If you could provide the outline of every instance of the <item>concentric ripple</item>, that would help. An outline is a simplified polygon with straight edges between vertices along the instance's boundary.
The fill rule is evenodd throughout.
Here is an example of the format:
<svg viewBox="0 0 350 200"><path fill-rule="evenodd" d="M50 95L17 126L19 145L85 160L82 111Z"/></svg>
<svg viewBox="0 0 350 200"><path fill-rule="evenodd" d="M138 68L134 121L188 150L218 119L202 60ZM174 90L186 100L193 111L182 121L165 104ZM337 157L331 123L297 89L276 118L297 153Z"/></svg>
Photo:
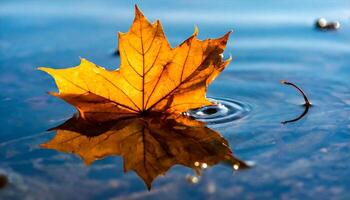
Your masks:
<svg viewBox="0 0 350 200"><path fill-rule="evenodd" d="M239 101L231 99L223 98L208 98L212 101L216 103L216 105L203 107L198 109L188 111L188 114L196 119L204 122L208 124L214 124L216 125L221 124L225 124L242 118L248 114L251 109L249 105Z"/></svg>

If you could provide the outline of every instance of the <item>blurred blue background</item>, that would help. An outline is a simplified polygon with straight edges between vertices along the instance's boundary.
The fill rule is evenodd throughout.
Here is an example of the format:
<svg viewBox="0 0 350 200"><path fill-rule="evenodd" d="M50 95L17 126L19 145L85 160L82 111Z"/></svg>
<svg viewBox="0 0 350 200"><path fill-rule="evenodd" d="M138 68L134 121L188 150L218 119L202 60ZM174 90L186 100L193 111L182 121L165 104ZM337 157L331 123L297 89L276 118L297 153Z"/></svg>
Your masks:
<svg viewBox="0 0 350 200"><path fill-rule="evenodd" d="M23 199L96 199L100 198L163 199L189 198L196 199L232 198L243 199L350 199L349 161L350 147L350 0L308 1L257 1L152 1L37 1L1 0L0 5L0 125L0 173L9 176L10 184L0 191L0 198ZM205 171L198 184L189 184L185 177L193 171L177 165L165 175L154 182L153 190L149 192L135 173L123 174L122 158L107 158L87 167L76 156L40 149L37 145L50 139L54 134L47 134L45 130L62 122L74 113L74 108L44 93L56 90L53 80L47 75L35 69L40 66L59 68L75 66L79 63L79 56L110 69L116 69L119 65L119 57L112 54L117 48L117 31L126 32L133 21L135 3L139 6L145 15L152 21L160 18L169 41L174 47L192 34L196 24L199 28L199 39L218 37L233 29L225 54L234 58L231 64L208 89L209 97L234 99L248 104L253 110L242 119L227 124L209 126L221 133L230 143L232 149L237 157L257 163L252 169L236 172L220 164ZM301 98L294 90L279 83L282 78L301 85L314 105L305 118L293 124L283 125L279 123L297 116L303 111ZM324 16L327 20L340 22L341 28L335 31L321 31L314 28L315 19Z"/></svg>

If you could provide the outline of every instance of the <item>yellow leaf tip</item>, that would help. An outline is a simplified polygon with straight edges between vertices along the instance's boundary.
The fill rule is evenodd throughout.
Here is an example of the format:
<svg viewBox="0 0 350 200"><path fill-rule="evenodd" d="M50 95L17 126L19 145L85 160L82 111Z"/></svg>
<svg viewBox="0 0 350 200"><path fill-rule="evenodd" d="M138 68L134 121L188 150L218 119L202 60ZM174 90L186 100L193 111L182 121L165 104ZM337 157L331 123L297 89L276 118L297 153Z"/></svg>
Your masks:
<svg viewBox="0 0 350 200"><path fill-rule="evenodd" d="M85 58L79 57L80 59L80 65L85 64L92 63L90 61Z"/></svg>
<svg viewBox="0 0 350 200"><path fill-rule="evenodd" d="M194 30L194 31L193 35L196 36L198 35L199 29L197 25L195 25Z"/></svg>
<svg viewBox="0 0 350 200"><path fill-rule="evenodd" d="M53 69L46 67L39 67L35 69L49 73L50 69L51 70Z"/></svg>
<svg viewBox="0 0 350 200"><path fill-rule="evenodd" d="M118 31L118 36L119 40L125 35L125 33ZM119 43L120 43L121 42L119 42Z"/></svg>

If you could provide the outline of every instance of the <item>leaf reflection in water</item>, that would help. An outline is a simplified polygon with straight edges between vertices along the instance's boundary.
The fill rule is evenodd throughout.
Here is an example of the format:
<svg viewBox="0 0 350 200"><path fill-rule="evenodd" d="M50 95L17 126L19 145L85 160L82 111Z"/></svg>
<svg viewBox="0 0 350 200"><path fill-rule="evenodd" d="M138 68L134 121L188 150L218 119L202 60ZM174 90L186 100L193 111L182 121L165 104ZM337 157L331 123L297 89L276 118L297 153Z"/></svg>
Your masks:
<svg viewBox="0 0 350 200"><path fill-rule="evenodd" d="M56 131L55 137L48 142L41 145L41 147L67 153L72 153L80 156L86 164L90 164L97 160L110 156L122 156L124 160L124 172L133 170L143 179L149 190L153 181L158 175L163 174L174 165L178 164L192 168L199 174L203 168L215 165L220 162L224 162L230 165L234 170L248 168L246 164L233 156L228 143L220 134L205 126L205 124L181 115L177 116L166 116L128 117L114 121L93 123L77 117L73 117L57 127L50 129Z"/></svg>

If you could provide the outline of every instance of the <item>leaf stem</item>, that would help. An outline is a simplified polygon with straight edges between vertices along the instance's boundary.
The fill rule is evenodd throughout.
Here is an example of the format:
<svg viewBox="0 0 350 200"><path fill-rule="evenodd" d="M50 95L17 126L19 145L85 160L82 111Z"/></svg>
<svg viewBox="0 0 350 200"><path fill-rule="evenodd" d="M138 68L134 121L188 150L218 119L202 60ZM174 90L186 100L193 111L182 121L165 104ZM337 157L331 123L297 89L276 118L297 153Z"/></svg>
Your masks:
<svg viewBox="0 0 350 200"><path fill-rule="evenodd" d="M306 95L302 89L296 85L294 83L283 80L281 80L282 85L283 84L290 85L298 90L303 97L305 102L304 105L305 106L311 106L311 104Z"/></svg>

